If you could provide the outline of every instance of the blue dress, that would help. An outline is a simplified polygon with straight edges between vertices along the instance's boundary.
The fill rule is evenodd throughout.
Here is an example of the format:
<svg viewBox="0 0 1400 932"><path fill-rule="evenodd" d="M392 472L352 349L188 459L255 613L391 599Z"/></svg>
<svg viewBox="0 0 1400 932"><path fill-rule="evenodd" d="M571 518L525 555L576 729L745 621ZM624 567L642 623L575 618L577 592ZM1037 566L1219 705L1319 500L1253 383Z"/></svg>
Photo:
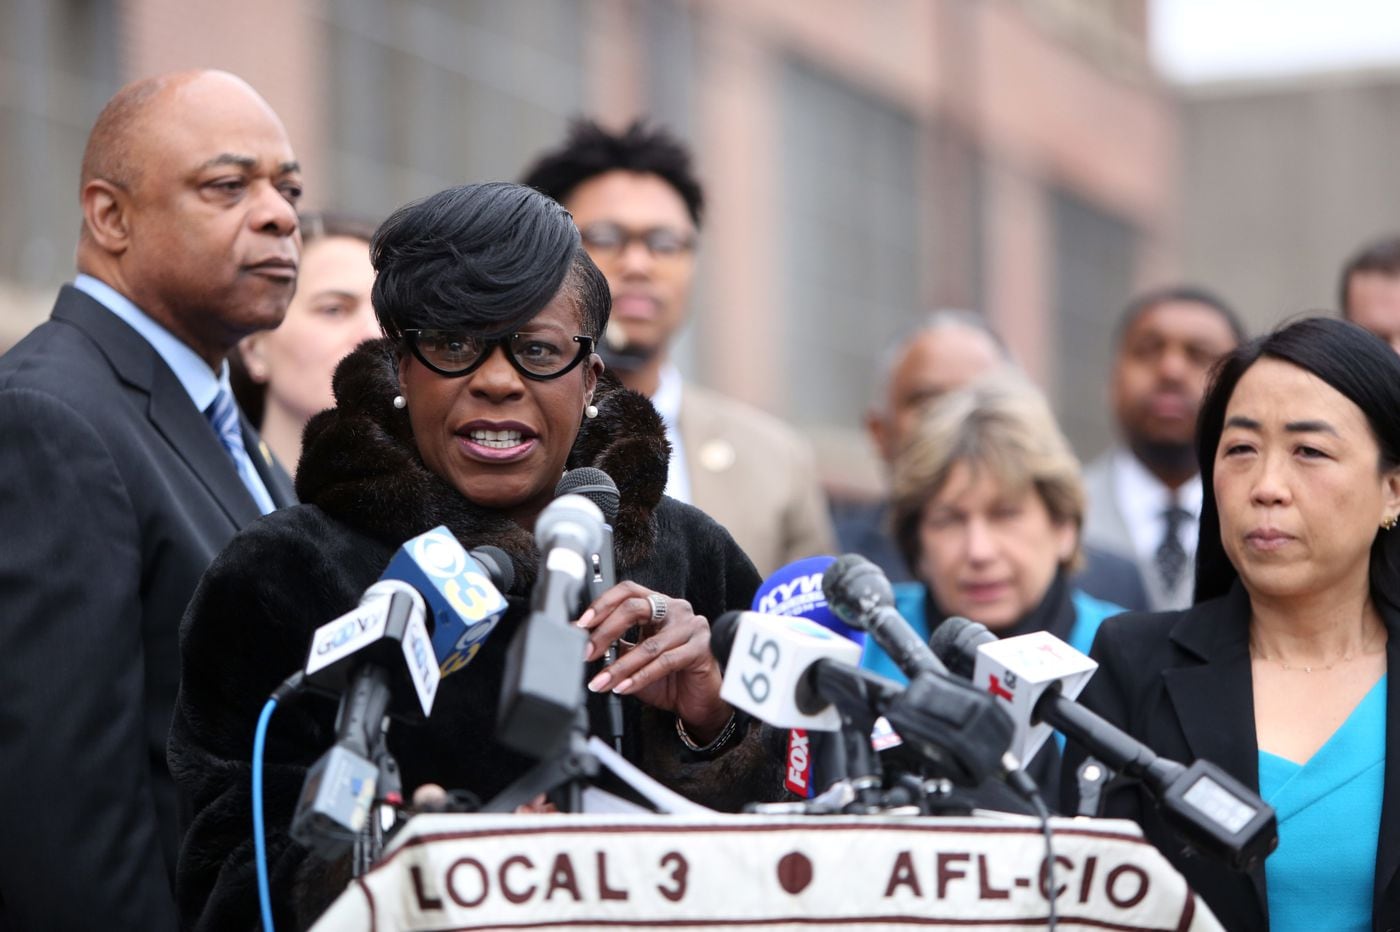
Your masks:
<svg viewBox="0 0 1400 932"><path fill-rule="evenodd" d="M1265 862L1268 913L1271 932L1312 932L1319 929L1369 931L1372 926L1373 896L1386 755L1386 676L1382 676L1338 729L1304 765L1260 750L1259 754L1260 795L1276 809L1280 846Z"/></svg>

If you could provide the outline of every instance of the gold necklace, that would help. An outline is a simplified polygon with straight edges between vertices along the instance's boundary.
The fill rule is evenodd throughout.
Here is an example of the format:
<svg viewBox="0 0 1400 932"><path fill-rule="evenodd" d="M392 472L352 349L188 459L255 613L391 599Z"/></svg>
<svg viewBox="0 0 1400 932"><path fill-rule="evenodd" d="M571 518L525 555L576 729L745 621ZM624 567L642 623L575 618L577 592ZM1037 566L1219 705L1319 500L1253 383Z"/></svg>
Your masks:
<svg viewBox="0 0 1400 932"><path fill-rule="evenodd" d="M1299 671L1309 674L1315 671L1330 671L1340 665L1349 663L1356 659L1358 655L1350 650L1341 657L1327 664L1297 665L1291 665L1281 659L1267 656L1251 636L1249 647L1251 655L1266 662L1277 663L1284 671L1295 672ZM1361 655L1367 655L1373 653L1369 645L1362 644Z"/></svg>

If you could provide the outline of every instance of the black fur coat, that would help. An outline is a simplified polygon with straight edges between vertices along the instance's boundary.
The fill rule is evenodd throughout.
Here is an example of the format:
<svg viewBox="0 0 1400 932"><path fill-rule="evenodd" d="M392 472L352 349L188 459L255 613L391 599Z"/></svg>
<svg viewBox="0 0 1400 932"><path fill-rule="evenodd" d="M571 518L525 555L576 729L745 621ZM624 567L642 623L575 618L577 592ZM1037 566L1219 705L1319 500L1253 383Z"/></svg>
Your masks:
<svg viewBox="0 0 1400 932"><path fill-rule="evenodd" d="M430 721L421 727L394 725L388 745L400 764L406 793L426 781L469 790L488 800L534 763L492 740L505 651L524 613L539 556L530 533L499 514L475 506L422 464L405 414L391 406L398 389L393 353L383 341L356 350L338 369L334 385L338 406L309 423L296 482L302 505L265 516L236 537L205 574L181 625L183 676L168 749L169 765L192 816L178 860L177 895L184 925L205 929L249 929L258 926L251 820L251 749L256 720L271 690L304 662L311 631L353 607L401 542L439 524L446 524L467 548L490 543L510 553L516 572L509 611L469 668L442 681ZM697 613L712 619L729 608L747 608L760 578L728 533L698 510L663 497L668 450L662 425L651 404L604 374L595 395L600 417L584 422L567 465L595 465L616 479L622 498L614 536L619 576L691 602ZM272 718L265 753L264 804L270 877L278 928L302 928L324 909L349 878L345 864L324 864L290 839L286 831L307 769L333 742L334 702L308 695L279 706ZM692 799L723 810L781 795L780 752L772 730L751 723L740 740L711 759L686 751L674 732L674 717L626 699L629 728L638 735L633 755L646 771Z"/></svg>

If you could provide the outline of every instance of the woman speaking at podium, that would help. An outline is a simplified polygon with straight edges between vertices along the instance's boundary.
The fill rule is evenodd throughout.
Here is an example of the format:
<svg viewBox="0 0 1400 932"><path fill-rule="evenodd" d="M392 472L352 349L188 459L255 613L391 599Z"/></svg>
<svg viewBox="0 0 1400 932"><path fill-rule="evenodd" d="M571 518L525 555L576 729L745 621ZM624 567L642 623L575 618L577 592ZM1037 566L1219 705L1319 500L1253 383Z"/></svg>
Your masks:
<svg viewBox="0 0 1400 932"><path fill-rule="evenodd" d="M1105 815L1135 819L1230 930L1379 930L1400 926L1400 751L1400 691L1400 680L1387 675L1400 661L1400 457L1400 360L1383 342L1350 323L1306 318L1241 347L1220 362L1200 415L1197 444L1204 490L1196 578L1196 605L1184 611L1120 616L1103 624L1092 649L1101 666L1079 699L1169 759L1209 759L1258 793L1276 809L1280 844L1259 869L1244 875L1184 851L1139 786L1108 790ZM1075 768L1084 755L1070 742L1061 786L1073 796Z"/></svg>
<svg viewBox="0 0 1400 932"><path fill-rule="evenodd" d="M589 687L622 693L636 763L672 788L708 806L732 809L781 785L778 756L770 752L761 727L745 725L719 697L721 675L708 647L708 618L749 604L760 577L727 532L699 511L663 497L669 451L660 419L647 401L606 377L594 348L610 313L609 285L584 250L572 219L560 205L526 187L499 183L455 187L399 209L375 234L373 304L387 339L365 344L340 364L333 383L337 406L313 418L306 430L296 488L303 505L273 513L237 537L209 569L187 612L182 629L183 680L169 746L170 767L194 813L180 855L177 892L184 925L199 928L253 928L258 913L250 807L251 746L260 709L278 683L304 664L313 629L352 608L405 540L444 523L465 546L495 545L508 552L516 574L508 612L469 667L443 680L427 724L393 728L387 738L407 789L431 782L488 800L535 763L496 742L494 732L506 650L523 616L540 557L531 530L567 467L594 466L613 476L622 496L614 530L619 582L583 614L592 660L630 628L640 627L643 639L597 676ZM265 806L272 895L279 928L300 928L317 915L349 881L348 864L318 862L287 831L307 769L334 742L334 703L312 697L284 704L272 718L266 749Z"/></svg>

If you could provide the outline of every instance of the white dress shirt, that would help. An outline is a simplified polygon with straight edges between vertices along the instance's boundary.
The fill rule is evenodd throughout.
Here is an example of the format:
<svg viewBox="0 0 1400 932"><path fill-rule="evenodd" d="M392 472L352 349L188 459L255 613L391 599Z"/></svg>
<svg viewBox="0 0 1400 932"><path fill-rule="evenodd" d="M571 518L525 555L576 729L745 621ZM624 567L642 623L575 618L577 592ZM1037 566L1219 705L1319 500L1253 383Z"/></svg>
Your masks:
<svg viewBox="0 0 1400 932"><path fill-rule="evenodd" d="M74 280L74 287L90 296L138 332L151 346L171 370L183 387L198 411L203 415L213 402L221 387L232 395L228 363L224 360L217 375L194 350L145 313L126 297L99 279L80 273ZM253 468L246 473L239 469L239 474L264 515L273 509L273 500L261 478Z"/></svg>
<svg viewBox="0 0 1400 932"><path fill-rule="evenodd" d="M1166 510L1174 504L1188 513L1190 517L1181 521L1177 529L1178 538L1188 559L1193 559L1196 551L1203 492L1199 474L1177 489L1173 502L1173 492L1145 467L1128 449L1118 449L1112 460L1118 509L1131 536L1135 553L1142 564L1151 566L1166 531Z"/></svg>
<svg viewBox="0 0 1400 932"><path fill-rule="evenodd" d="M688 505L691 501L689 472L686 462L684 445L678 424L683 388L683 379L678 369L672 363L666 363L660 368L658 386L650 400L660 415L665 426L666 436L671 446L671 455L665 494Z"/></svg>

